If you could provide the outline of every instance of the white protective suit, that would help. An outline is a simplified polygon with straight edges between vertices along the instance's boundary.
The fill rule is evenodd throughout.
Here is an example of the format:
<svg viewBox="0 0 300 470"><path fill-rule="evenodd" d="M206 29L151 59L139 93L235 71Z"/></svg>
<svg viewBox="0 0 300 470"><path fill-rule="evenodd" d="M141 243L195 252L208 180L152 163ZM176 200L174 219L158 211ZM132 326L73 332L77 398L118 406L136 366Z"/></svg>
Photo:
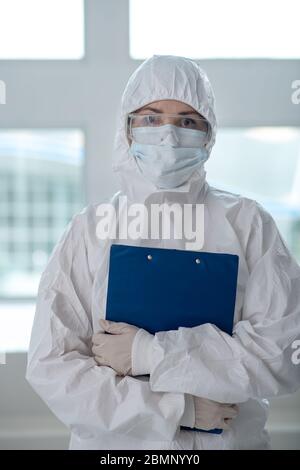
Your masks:
<svg viewBox="0 0 300 470"><path fill-rule="evenodd" d="M117 376L113 369L97 365L93 357L91 338L99 329L99 318L105 316L109 249L111 243L185 249L185 239L99 240L96 235L97 204L89 205L80 213L75 215L55 249L41 278L28 358L27 379L53 412L71 431L70 449L268 449L269 439L264 428L269 407L266 398L296 391L300 383L300 367L292 363L292 342L300 337L300 269L285 245L272 218L256 201L208 186L204 169L196 171L185 184L175 189L159 190L140 173L130 153L125 129L126 115L153 101L170 99L181 101L191 106L208 120L212 128L209 151L215 142L216 126L213 92L205 73L196 63L186 58L170 56L154 56L143 63L131 77L123 95L117 136L114 169L119 177L121 190L110 199L116 207L120 196L128 195L128 202L161 203L204 203L205 233L203 251L229 253L239 255L238 287L234 321L234 335L230 336L211 324L155 334L150 380L145 377ZM230 429L218 435L179 429L182 417L187 411L189 394L225 403L238 403L240 410Z"/></svg>

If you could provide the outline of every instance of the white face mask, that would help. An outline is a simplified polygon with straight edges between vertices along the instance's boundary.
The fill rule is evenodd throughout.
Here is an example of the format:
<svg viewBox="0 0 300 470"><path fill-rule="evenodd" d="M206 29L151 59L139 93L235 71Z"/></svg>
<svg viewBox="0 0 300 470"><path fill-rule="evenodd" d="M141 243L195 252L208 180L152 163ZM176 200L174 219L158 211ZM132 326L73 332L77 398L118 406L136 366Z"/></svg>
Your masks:
<svg viewBox="0 0 300 470"><path fill-rule="evenodd" d="M208 159L208 152L204 145L205 139L205 133L198 130L184 129L171 125L167 125L148 129L149 133L148 136L146 128L135 128L136 134L133 133L133 138L139 141L133 140L130 150L141 173L157 187L163 189L169 189L177 187L186 182L194 172L197 169ZM152 143L155 140L157 144ZM184 142L185 146L181 146ZM151 143L145 143L150 141Z"/></svg>

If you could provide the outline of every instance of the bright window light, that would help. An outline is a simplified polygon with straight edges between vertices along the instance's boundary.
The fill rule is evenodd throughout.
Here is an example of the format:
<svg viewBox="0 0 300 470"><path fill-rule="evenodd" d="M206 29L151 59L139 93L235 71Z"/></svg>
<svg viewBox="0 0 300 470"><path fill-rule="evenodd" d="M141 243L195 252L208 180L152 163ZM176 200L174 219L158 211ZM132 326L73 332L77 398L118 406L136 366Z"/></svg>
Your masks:
<svg viewBox="0 0 300 470"><path fill-rule="evenodd" d="M29 345L31 330L34 318L35 308L35 304L30 302L6 303L0 301L0 351L8 353L13 352L22 352L27 351Z"/></svg>
<svg viewBox="0 0 300 470"><path fill-rule="evenodd" d="M172 54L202 59L211 58L300 58L299 22L300 14L300 0L287 0L283 2L279 0L225 0L130 0L130 56L135 59L143 59L154 54Z"/></svg>
<svg viewBox="0 0 300 470"><path fill-rule="evenodd" d="M0 59L81 59L84 54L84 4L83 0L0 0Z"/></svg>

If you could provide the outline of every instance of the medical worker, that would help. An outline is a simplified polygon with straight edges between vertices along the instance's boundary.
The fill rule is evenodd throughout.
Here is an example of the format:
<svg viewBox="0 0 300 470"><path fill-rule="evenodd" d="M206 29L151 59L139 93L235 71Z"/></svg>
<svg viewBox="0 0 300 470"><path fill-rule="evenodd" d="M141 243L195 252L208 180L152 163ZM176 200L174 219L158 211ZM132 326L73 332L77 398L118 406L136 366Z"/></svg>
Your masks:
<svg viewBox="0 0 300 470"><path fill-rule="evenodd" d="M151 334L132 325L105 321L109 250L112 242L140 246L185 249L185 239L100 240L97 234L97 204L89 205L74 217L57 245L41 278L28 358L27 379L53 412L71 431L70 449L266 449L270 446L265 426L268 415L268 398L297 391L300 383L300 367L292 359L294 342L300 339L300 269L288 250L270 214L254 200L212 187L207 183L204 163L208 159L216 138L216 121L213 91L205 72L191 59L173 56L153 56L142 64L131 76L123 94L116 138L116 150L113 165L120 182L120 191L111 198L111 204L117 208L121 196L126 196L128 203L141 203L148 207L153 203L204 204L204 252L238 254L239 266L233 336L228 335L212 324ZM223 429L222 434L190 431L193 426L207 430L216 427Z"/></svg>

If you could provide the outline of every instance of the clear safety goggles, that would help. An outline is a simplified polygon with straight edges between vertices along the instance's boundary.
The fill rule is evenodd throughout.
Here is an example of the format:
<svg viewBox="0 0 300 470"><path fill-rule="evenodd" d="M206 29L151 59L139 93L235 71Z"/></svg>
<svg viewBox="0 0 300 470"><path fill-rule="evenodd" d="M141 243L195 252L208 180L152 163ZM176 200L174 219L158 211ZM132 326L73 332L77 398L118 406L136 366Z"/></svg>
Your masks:
<svg viewBox="0 0 300 470"><path fill-rule="evenodd" d="M188 146L189 141L191 140L195 143L200 142L205 145L210 139L210 126L206 119L199 116L174 114L156 113L148 114L132 113L128 115L127 124L127 136L135 142L153 144L160 144L159 140L163 130L168 130L168 128L174 128L176 135L181 142L179 142L180 146ZM186 141L188 142L182 142L182 139Z"/></svg>

